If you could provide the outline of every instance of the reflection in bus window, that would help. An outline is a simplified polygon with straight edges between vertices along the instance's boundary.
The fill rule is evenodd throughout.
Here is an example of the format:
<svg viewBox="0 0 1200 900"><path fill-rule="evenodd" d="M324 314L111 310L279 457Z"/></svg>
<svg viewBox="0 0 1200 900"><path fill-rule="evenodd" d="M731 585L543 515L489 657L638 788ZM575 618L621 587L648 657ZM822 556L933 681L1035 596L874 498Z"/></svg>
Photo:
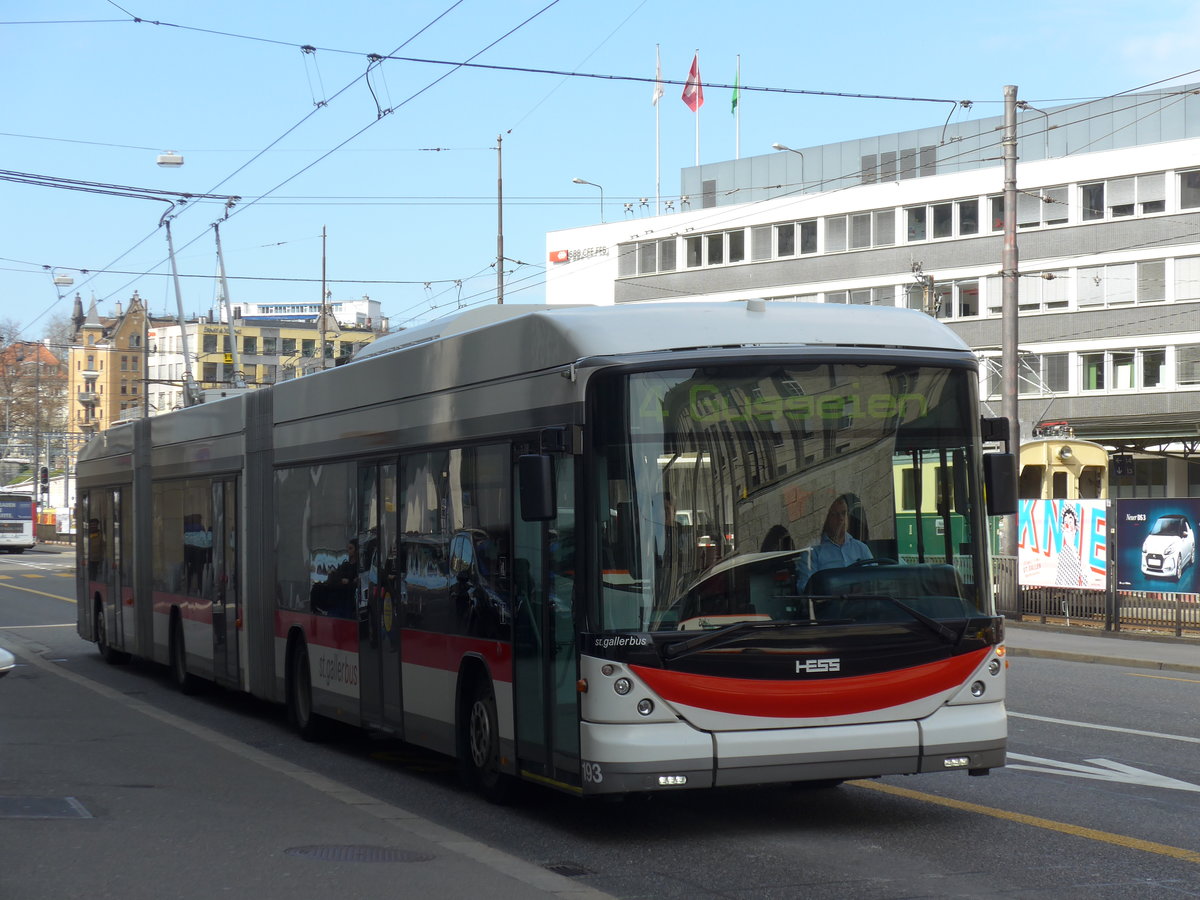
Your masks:
<svg viewBox="0 0 1200 900"><path fill-rule="evenodd" d="M861 594L884 592L907 603L925 602L937 616L959 616L988 609L979 535L986 533L977 502L967 496L972 448L969 380L965 373L922 367L765 364L613 376L607 390L598 390L596 488L600 496L601 626L610 629L664 630L713 628L739 621L804 619L818 612L806 588L829 510L842 498L855 552L826 568L852 574L813 587ZM864 621L886 615L881 609L858 609ZM921 599L932 590L938 599Z"/></svg>

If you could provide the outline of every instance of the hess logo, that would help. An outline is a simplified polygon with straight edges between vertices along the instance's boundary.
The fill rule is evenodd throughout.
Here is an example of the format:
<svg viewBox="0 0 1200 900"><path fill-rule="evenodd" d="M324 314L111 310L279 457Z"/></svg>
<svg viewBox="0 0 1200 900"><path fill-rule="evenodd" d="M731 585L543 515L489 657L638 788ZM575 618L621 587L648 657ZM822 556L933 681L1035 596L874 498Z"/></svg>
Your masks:
<svg viewBox="0 0 1200 900"><path fill-rule="evenodd" d="M836 658L826 658L824 659L812 659L804 661L796 660L795 667L796 674L807 673L840 672L840 659Z"/></svg>

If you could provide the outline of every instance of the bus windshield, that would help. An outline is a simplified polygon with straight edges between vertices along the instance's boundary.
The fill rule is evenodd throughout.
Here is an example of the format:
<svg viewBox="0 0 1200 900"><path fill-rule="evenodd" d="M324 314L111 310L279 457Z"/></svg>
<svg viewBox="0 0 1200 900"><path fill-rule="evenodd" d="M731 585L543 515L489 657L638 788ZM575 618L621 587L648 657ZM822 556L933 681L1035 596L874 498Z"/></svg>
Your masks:
<svg viewBox="0 0 1200 900"><path fill-rule="evenodd" d="M601 375L595 390L595 487L599 517L599 626L606 630L671 631L717 629L741 622L853 623L964 619L990 614L991 602L983 567L984 519L980 511L979 458L972 432L973 375L966 370L915 364L806 363L714 366L643 373Z"/></svg>

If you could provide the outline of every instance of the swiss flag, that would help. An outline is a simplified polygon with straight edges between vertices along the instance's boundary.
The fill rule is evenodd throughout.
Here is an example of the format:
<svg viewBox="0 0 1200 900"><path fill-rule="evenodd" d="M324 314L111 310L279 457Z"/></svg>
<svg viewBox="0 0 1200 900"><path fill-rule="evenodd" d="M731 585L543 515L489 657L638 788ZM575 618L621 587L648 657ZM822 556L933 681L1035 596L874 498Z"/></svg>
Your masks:
<svg viewBox="0 0 1200 900"><path fill-rule="evenodd" d="M565 250L555 250L549 252L549 262L554 263L565 262L569 261L569 251Z"/></svg>
<svg viewBox="0 0 1200 900"><path fill-rule="evenodd" d="M688 78L682 93L683 102L695 113L704 103L704 96L698 66L698 54L693 58Z"/></svg>

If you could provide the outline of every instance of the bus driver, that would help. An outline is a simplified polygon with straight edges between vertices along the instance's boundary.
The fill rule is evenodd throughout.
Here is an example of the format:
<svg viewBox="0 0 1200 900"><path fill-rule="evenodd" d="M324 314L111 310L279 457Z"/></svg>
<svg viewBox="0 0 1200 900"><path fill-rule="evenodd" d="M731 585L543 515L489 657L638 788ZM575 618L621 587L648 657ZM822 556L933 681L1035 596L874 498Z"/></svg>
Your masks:
<svg viewBox="0 0 1200 900"><path fill-rule="evenodd" d="M871 559L873 555L867 545L849 533L847 529L850 505L845 494L838 496L829 507L819 539L802 553L797 561L797 585L802 590L812 574L823 569L845 567L855 562Z"/></svg>

